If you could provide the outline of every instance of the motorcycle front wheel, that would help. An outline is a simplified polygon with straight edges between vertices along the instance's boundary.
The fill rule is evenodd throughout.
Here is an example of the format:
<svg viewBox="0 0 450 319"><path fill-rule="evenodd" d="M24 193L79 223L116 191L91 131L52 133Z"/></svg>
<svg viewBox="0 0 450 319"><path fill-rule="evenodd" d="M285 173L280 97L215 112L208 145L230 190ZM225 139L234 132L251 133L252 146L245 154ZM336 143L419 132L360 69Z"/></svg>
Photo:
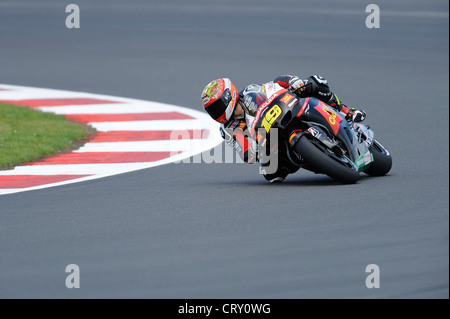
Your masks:
<svg viewBox="0 0 450 319"><path fill-rule="evenodd" d="M383 145L376 140L374 140L373 145L369 146L369 151L373 154L374 162L363 172L371 176L383 176L387 174L391 170L392 164L392 158L389 152L385 149Z"/></svg>

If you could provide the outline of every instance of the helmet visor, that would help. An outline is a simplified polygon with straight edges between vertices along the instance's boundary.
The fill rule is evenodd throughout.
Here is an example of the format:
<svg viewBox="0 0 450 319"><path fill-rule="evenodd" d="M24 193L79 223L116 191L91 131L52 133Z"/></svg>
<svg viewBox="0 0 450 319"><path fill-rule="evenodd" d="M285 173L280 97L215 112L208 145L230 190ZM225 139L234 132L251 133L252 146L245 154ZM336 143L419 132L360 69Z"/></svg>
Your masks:
<svg viewBox="0 0 450 319"><path fill-rule="evenodd" d="M205 108L206 112L215 120L216 120L222 116L226 111L229 104L231 100L231 96L229 88L228 90L227 88L220 98Z"/></svg>

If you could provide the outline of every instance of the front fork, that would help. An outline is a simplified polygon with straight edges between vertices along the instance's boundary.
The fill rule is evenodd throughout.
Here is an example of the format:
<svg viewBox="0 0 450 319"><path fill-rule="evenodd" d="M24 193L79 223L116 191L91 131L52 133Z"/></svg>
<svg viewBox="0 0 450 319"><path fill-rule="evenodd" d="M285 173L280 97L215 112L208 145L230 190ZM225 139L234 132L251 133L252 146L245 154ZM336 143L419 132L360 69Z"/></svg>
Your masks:
<svg viewBox="0 0 450 319"><path fill-rule="evenodd" d="M374 137L374 133L371 129L362 124L357 123L353 123L349 125L353 133L353 139L352 143L354 147L352 151L355 155L354 163L359 171L363 171L369 167L374 161L373 156L368 148L373 144Z"/></svg>

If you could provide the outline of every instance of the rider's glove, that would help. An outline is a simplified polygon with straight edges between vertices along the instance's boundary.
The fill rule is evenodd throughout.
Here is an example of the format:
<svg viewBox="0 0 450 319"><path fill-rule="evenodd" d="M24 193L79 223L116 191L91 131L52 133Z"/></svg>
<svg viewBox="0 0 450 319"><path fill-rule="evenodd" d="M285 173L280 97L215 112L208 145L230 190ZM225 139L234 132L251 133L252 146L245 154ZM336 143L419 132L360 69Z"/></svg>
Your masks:
<svg viewBox="0 0 450 319"><path fill-rule="evenodd" d="M354 108L350 108L352 109L349 109L345 117L346 120L350 122L350 121L355 122L361 122L365 120L366 115L365 111L361 110L358 110Z"/></svg>
<svg viewBox="0 0 450 319"><path fill-rule="evenodd" d="M234 139L234 137L232 131L227 129L225 129L222 127L220 127L220 132L222 137L225 141L227 144L231 145L233 143ZM230 132L231 131L231 134Z"/></svg>
<svg viewBox="0 0 450 319"><path fill-rule="evenodd" d="M305 89L304 83L303 80L302 80L296 76L293 76L289 81L289 91L297 93L299 93Z"/></svg>
<svg viewBox="0 0 450 319"><path fill-rule="evenodd" d="M250 155L255 162L259 162L259 158L258 147L256 141L252 139L250 139L249 142L250 142L250 146L249 151Z"/></svg>
<svg viewBox="0 0 450 319"><path fill-rule="evenodd" d="M339 99L336 94L332 94L331 97L327 103L328 104L338 110L341 110L342 106L344 106Z"/></svg>

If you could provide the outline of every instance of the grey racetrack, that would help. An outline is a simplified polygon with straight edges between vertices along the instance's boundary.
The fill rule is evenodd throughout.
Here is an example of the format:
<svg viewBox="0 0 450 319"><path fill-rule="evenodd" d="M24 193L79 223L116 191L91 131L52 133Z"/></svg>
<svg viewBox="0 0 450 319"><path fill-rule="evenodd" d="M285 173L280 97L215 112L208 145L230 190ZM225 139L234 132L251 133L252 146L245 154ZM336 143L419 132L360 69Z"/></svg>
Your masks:
<svg viewBox="0 0 450 319"><path fill-rule="evenodd" d="M332 89L347 105L364 109L376 136L392 153L393 167L387 176L375 178L364 177L355 185L340 185L324 175L317 175L301 170L278 185L269 185L259 173L257 164L171 164L81 183L0 196L0 298L278 298L295 299L318 298L449 298L449 66L448 1L302 1L234 0L102 1L73 0L80 7L81 29L66 29L66 2L54 0L36 1L1 0L0 5L0 83L89 92L158 101L202 110L200 95L204 85L217 77L229 77L239 89L247 84L268 82L281 74L294 74L304 78L316 73L326 77ZM77 264L80 269L80 289L68 289L65 284L67 264ZM380 28L367 29L365 8L371 2L380 7ZM377 264L380 270L380 288L368 289L365 284L368 264Z"/></svg>

